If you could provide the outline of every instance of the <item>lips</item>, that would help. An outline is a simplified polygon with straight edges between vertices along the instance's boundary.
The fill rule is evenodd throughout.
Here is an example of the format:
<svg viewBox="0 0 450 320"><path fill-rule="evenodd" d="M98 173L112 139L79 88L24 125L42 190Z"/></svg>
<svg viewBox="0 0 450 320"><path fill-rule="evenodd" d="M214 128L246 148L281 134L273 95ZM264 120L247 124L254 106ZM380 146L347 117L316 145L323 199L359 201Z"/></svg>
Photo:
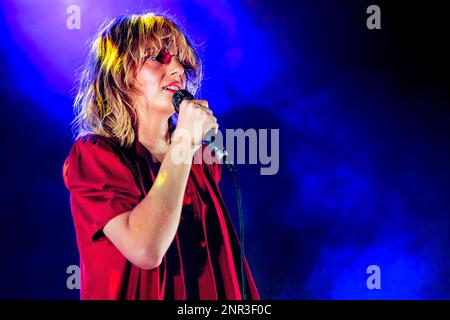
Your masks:
<svg viewBox="0 0 450 320"><path fill-rule="evenodd" d="M173 82L163 87L164 90L169 90L167 91L175 92L181 89L182 86L181 85L179 82Z"/></svg>

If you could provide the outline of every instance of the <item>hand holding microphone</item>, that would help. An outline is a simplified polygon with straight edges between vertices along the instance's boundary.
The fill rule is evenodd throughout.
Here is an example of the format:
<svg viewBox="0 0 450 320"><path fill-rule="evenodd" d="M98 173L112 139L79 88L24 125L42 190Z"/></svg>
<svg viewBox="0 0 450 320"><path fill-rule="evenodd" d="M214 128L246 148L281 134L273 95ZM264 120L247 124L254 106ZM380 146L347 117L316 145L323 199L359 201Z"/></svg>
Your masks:
<svg viewBox="0 0 450 320"><path fill-rule="evenodd" d="M178 114L178 120L177 127L173 135L182 134L180 135L191 137L191 143L193 148L197 149L200 147L204 137L210 131L217 132L219 126L216 117L213 116L212 110L209 109L207 100L194 100L194 98L187 90L179 90L174 94L173 101L175 110Z"/></svg>
<svg viewBox="0 0 450 320"><path fill-rule="evenodd" d="M182 89L176 92L173 97L172 100L174 108L178 115L178 121L177 128L187 128L194 131L192 142L196 148L200 147L202 143L206 144L211 150L214 156L218 162L226 164L230 171L235 171L233 164L227 159L228 155L227 151L221 146L216 146L212 137L212 133L214 128L214 134L217 134L219 125L218 126L217 119L212 115L212 111L209 109L207 100L195 100L194 96L186 90ZM187 101L184 104L183 101ZM197 109L195 111L191 109ZM197 120L197 126L195 124Z"/></svg>

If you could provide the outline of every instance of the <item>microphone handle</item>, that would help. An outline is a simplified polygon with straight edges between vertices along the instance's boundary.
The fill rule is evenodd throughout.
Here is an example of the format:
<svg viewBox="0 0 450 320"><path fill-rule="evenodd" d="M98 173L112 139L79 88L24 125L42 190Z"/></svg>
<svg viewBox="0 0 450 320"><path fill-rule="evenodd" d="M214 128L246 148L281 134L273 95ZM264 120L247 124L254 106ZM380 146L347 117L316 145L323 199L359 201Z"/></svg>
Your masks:
<svg viewBox="0 0 450 320"><path fill-rule="evenodd" d="M225 149L225 148L221 146L217 146L215 143L215 139L214 130L212 129L207 132L202 142L203 143L210 148L214 156L220 163L224 163L230 165L231 163L228 158L228 153Z"/></svg>

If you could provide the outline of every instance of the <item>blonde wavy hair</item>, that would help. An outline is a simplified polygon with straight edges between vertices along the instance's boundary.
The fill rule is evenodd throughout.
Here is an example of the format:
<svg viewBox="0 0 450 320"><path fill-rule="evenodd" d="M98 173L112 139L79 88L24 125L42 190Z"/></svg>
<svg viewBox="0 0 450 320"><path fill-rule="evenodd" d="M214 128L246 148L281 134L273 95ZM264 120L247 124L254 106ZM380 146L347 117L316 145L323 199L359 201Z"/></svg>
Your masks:
<svg viewBox="0 0 450 320"><path fill-rule="evenodd" d="M173 43L178 49L178 58L185 68L187 90L194 94L199 90L203 74L201 62L197 53L190 41L179 26L171 19L151 13L147 13L139 15L123 15L103 24L90 43L88 55L86 61L80 70L77 86L77 92L74 104L75 118L72 123L75 139L90 134L96 134L115 139L121 146L129 148L133 144L136 137L136 114L133 106L132 95L136 73L150 56L154 56L163 48L169 48ZM176 120L172 116L169 120L169 134L174 129Z"/></svg>

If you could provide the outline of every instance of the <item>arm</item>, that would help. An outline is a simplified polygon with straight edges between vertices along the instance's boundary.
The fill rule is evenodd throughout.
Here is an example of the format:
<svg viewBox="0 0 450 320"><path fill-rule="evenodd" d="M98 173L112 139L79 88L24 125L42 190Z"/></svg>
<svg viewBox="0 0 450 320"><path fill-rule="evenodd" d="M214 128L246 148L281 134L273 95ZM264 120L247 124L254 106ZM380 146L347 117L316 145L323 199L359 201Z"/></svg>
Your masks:
<svg viewBox="0 0 450 320"><path fill-rule="evenodd" d="M123 213L112 219L105 225L103 232L125 257L134 264L145 269L150 269L159 266L164 255L168 249L176 233L180 219L183 199L192 161L191 145L180 142L180 144L172 143L162 163L154 184L144 199L130 211ZM171 160L181 148L186 157L180 163L176 163Z"/></svg>
<svg viewBox="0 0 450 320"><path fill-rule="evenodd" d="M212 116L212 112L206 107L194 107L194 103L199 103L193 100L181 104L178 126L174 133L173 140L162 163L154 184L144 199L130 211L126 212L112 219L105 225L103 232L125 257L134 264L145 269L151 269L159 266L164 256L175 236L179 224L184 194L192 163L192 158L196 149L201 146L201 142L205 133L213 127L218 128L216 118ZM201 130L196 130L195 125L201 125Z"/></svg>

